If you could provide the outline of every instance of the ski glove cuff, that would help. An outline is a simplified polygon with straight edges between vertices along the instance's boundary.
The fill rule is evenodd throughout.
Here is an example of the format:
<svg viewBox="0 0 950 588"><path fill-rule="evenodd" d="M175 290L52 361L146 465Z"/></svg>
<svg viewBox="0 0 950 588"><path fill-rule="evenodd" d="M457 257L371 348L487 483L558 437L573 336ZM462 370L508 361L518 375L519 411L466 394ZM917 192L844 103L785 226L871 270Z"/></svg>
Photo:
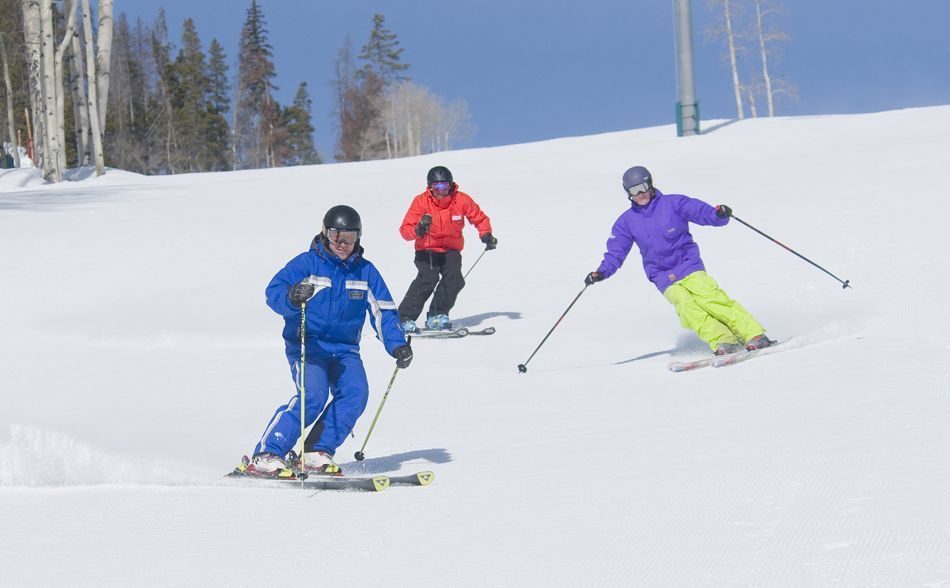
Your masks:
<svg viewBox="0 0 950 588"><path fill-rule="evenodd" d="M589 273L585 278L584 283L588 286L603 280L607 277L602 274L602 273L595 271Z"/></svg>
<svg viewBox="0 0 950 588"><path fill-rule="evenodd" d="M315 292L315 284L305 281L303 281L291 287L289 295L291 304L295 307L300 308L302 304L314 296Z"/></svg>
<svg viewBox="0 0 950 588"><path fill-rule="evenodd" d="M732 209L728 206L723 204L719 204L721 205L716 206L716 215L720 218L727 218L732 216Z"/></svg>
<svg viewBox="0 0 950 588"><path fill-rule="evenodd" d="M410 364L413 357L413 352L409 344L397 347L393 352L393 354L396 359L397 368L406 369Z"/></svg>
<svg viewBox="0 0 950 588"><path fill-rule="evenodd" d="M482 236L480 240L486 245L486 250L491 250L496 249L498 240L491 233L487 233Z"/></svg>

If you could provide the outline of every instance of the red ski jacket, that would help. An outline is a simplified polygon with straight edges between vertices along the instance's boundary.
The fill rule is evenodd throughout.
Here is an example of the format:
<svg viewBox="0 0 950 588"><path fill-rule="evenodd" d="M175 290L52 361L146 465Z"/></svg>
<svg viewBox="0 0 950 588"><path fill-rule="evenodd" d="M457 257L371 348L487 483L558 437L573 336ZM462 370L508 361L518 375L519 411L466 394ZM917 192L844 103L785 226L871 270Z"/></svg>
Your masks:
<svg viewBox="0 0 950 588"><path fill-rule="evenodd" d="M465 219L477 229L479 238L492 231L489 217L485 214L469 195L458 190L458 186L454 184L451 194L443 198L436 198L428 189L414 198L402 222L400 233L404 239L415 242L415 250L430 250L436 252L444 252L448 250L462 250L464 246L463 229ZM424 214L432 215L432 221L429 231L421 238L416 235L415 229Z"/></svg>

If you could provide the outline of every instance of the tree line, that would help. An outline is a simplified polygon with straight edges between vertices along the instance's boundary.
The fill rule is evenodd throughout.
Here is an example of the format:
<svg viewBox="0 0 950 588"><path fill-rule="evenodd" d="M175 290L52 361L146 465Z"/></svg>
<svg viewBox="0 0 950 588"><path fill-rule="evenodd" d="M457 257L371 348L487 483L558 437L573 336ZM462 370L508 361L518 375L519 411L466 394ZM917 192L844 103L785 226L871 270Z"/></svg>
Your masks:
<svg viewBox="0 0 950 588"><path fill-rule="evenodd" d="M5 84L0 85L6 116L0 118L0 142L23 146L47 179L60 182L67 167L94 165L100 175L106 165L149 175L274 167L323 163L313 141L312 102L306 82L299 82L292 103L282 105L275 97L276 68L264 13L255 0L247 8L236 56L237 70L232 77L224 47L214 38L205 48L193 19L185 19L177 46L169 37L165 13L161 8L153 22L129 22L124 12L113 20L113 0L99 0L94 13L87 0L0 0L0 64ZM334 60L332 119L337 127L336 161L355 161L400 157L445 150L474 132L465 101L448 102L409 79L397 35L387 28L384 15L375 14L368 40L357 54L348 35Z"/></svg>

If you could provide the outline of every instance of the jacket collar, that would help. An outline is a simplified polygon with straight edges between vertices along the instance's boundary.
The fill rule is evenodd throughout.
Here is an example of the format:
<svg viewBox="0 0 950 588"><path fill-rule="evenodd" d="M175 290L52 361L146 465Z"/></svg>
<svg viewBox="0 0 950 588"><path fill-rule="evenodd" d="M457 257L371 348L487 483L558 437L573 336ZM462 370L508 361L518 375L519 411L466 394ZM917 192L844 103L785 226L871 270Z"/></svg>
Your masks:
<svg viewBox="0 0 950 588"><path fill-rule="evenodd" d="M324 238L322 234L318 234L314 238L311 244L311 249L320 257L326 261L342 266L348 269L354 267L362 257L364 249L358 241L351 256L347 260L342 260L337 256L327 249L323 240Z"/></svg>
<svg viewBox="0 0 950 588"><path fill-rule="evenodd" d="M438 199L432 192L430 188L427 187L425 193L432 204L436 207L442 209L448 208L458 193L459 192L457 184L453 182L452 188L447 196Z"/></svg>
<svg viewBox="0 0 950 588"><path fill-rule="evenodd" d="M645 205L641 206L632 201L631 202L631 208L634 212L639 213L644 213L650 211L655 205L655 204L663 195L661 191L655 188L654 189L654 195L649 202Z"/></svg>

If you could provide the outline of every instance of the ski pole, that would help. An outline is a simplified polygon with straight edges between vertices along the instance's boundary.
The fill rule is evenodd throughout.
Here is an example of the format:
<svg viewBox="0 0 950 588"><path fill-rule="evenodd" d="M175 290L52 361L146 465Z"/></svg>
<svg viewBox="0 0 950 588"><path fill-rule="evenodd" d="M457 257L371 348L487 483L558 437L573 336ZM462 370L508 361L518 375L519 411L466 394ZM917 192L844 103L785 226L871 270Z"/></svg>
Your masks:
<svg viewBox="0 0 950 588"><path fill-rule="evenodd" d="M306 431L305 410L306 406L305 379L306 335L306 329L305 325L306 315L306 301L303 301L301 308L301 325L300 329L301 337L301 352L300 365L298 377L299 382L300 404L300 436L301 442L300 461L299 472L305 472L305 455Z"/></svg>
<svg viewBox="0 0 950 588"><path fill-rule="evenodd" d="M842 284L842 289L850 288L849 280L842 280L821 266L807 258L780 242L765 233L742 220L734 215L729 215L734 219L759 234L777 244L792 253L798 257L814 266L830 276Z"/></svg>
<svg viewBox="0 0 950 588"><path fill-rule="evenodd" d="M540 343L528 359L528 360L523 363L518 365L518 369L520 373L527 373L527 365L541 347L570 310L587 288L589 285L585 283L585 287L581 290L554 325Z"/></svg>
<svg viewBox="0 0 950 588"><path fill-rule="evenodd" d="M465 279L478 263L480 260L488 250L487 246L468 270L463 276L463 280Z"/></svg>
<svg viewBox="0 0 950 588"><path fill-rule="evenodd" d="M394 371L388 385L383 397L372 422L366 437L360 450L355 453L354 456L357 461L363 461L365 458L364 451L367 444L373 431L390 392L397 374L400 368L398 366ZM407 344L411 344L411 337L407 337Z"/></svg>
<svg viewBox="0 0 950 588"><path fill-rule="evenodd" d="M369 430L361 448L359 451L355 452L354 456L357 461L362 461L366 458L363 452L374 429L382 410L399 369L398 366L394 371L383 397L372 422Z"/></svg>

